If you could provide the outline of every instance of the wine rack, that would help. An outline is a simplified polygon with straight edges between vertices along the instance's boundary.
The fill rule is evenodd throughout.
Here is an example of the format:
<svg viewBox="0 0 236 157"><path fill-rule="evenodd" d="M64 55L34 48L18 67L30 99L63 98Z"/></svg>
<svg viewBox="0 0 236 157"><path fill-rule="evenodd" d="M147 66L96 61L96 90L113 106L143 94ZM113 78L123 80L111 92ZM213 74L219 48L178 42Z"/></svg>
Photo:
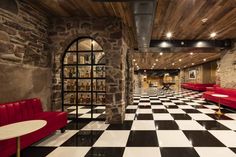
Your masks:
<svg viewBox="0 0 236 157"><path fill-rule="evenodd" d="M63 57L62 70L62 111L68 110L67 111L74 114L69 118L75 119L80 118L83 108L90 109L90 112L85 114L91 114L90 119L94 119L93 112L99 106L105 106L105 95L106 91L105 84L106 86L105 77L105 61L104 57L105 55L101 47L96 43L94 44L93 39L88 39L84 40L80 40L74 41L71 45L66 51ZM70 112L72 108L75 111Z"/></svg>

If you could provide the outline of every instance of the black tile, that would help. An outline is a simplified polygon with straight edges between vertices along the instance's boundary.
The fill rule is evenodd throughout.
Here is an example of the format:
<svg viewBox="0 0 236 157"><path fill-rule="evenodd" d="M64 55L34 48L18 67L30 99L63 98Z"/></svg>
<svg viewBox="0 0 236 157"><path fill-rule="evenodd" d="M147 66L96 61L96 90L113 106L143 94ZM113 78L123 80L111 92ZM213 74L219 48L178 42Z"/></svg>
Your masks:
<svg viewBox="0 0 236 157"><path fill-rule="evenodd" d="M236 148L230 148L235 154L236 154Z"/></svg>
<svg viewBox="0 0 236 157"><path fill-rule="evenodd" d="M177 109L179 107L176 105L165 105L166 108L171 109Z"/></svg>
<svg viewBox="0 0 236 157"><path fill-rule="evenodd" d="M89 151L85 156L86 157L122 157L124 152L124 149L126 148L118 147L92 147Z"/></svg>
<svg viewBox="0 0 236 157"><path fill-rule="evenodd" d="M126 113L136 113L136 109L126 109Z"/></svg>
<svg viewBox="0 0 236 157"><path fill-rule="evenodd" d="M152 109L153 113L170 113L165 109Z"/></svg>
<svg viewBox="0 0 236 157"><path fill-rule="evenodd" d="M144 109L148 109L151 108L151 105L139 105L138 108Z"/></svg>
<svg viewBox="0 0 236 157"><path fill-rule="evenodd" d="M151 105L162 105L162 103L155 102L151 102Z"/></svg>
<svg viewBox="0 0 236 157"><path fill-rule="evenodd" d="M138 102L150 102L150 100L141 100Z"/></svg>
<svg viewBox="0 0 236 157"><path fill-rule="evenodd" d="M79 122L73 121L69 123L68 123L66 127L66 130L80 130L81 129L89 123L90 121Z"/></svg>
<svg viewBox="0 0 236 157"><path fill-rule="evenodd" d="M100 119L105 120L106 118L106 114L102 114L100 115L96 118L94 119Z"/></svg>
<svg viewBox="0 0 236 157"><path fill-rule="evenodd" d="M94 109L93 108L93 113L102 113L106 110L102 109ZM92 111L87 112L90 113L92 112Z"/></svg>
<svg viewBox="0 0 236 157"><path fill-rule="evenodd" d="M151 114L137 114L136 118L138 119L136 120L153 120L153 115Z"/></svg>
<svg viewBox="0 0 236 157"><path fill-rule="evenodd" d="M97 140L101 135L104 132L102 131L80 131L77 133L61 145L64 146L92 146Z"/></svg>
<svg viewBox="0 0 236 157"><path fill-rule="evenodd" d="M22 150L21 151L21 157L44 157L48 155L50 153L58 147L35 147L31 146L33 147L28 147ZM12 155L12 157L16 157L16 155Z"/></svg>
<svg viewBox="0 0 236 157"><path fill-rule="evenodd" d="M179 128L175 121L174 120L172 121L155 121L155 125L156 129L161 130L179 130Z"/></svg>
<svg viewBox="0 0 236 157"><path fill-rule="evenodd" d="M106 129L109 130L131 130L132 125L133 121L124 121L123 124L110 124L108 128Z"/></svg>
<svg viewBox="0 0 236 157"><path fill-rule="evenodd" d="M199 123L203 126L208 130L231 130L220 123L216 121L196 121Z"/></svg>
<svg viewBox="0 0 236 157"><path fill-rule="evenodd" d="M187 114L171 114L171 115L174 119L175 120L191 120L192 118Z"/></svg>
<svg viewBox="0 0 236 157"><path fill-rule="evenodd" d="M187 113L201 113L201 112L195 109L181 109L183 110Z"/></svg>
<svg viewBox="0 0 236 157"><path fill-rule="evenodd" d="M212 118L216 120L233 120L233 119L229 117L224 115L210 114L205 114Z"/></svg>
<svg viewBox="0 0 236 157"><path fill-rule="evenodd" d="M156 131L131 131L128 139L127 146L132 147L151 147L158 146L158 142L157 138Z"/></svg>
<svg viewBox="0 0 236 157"><path fill-rule="evenodd" d="M220 141L207 131L183 131L187 138L191 141L192 141L192 145L195 147L225 147Z"/></svg>
<svg viewBox="0 0 236 157"><path fill-rule="evenodd" d="M198 153L196 152L194 148L190 147L185 148L183 147L173 147L171 148L160 148L161 153L161 157L199 157Z"/></svg>

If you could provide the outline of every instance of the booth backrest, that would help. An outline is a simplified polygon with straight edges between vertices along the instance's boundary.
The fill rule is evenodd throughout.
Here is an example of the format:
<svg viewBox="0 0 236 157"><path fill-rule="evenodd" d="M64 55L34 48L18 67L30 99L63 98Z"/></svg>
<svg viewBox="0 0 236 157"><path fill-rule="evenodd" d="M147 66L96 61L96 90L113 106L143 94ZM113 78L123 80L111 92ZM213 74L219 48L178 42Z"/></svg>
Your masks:
<svg viewBox="0 0 236 157"><path fill-rule="evenodd" d="M1 104L0 105L0 126L5 125L12 123L31 119L33 116L33 114L39 113L43 111L42 106L40 99L34 98L32 99L23 100L16 102Z"/></svg>
<svg viewBox="0 0 236 157"><path fill-rule="evenodd" d="M231 96L236 97L236 89L223 88L217 87L215 89L216 94L217 93L228 95Z"/></svg>

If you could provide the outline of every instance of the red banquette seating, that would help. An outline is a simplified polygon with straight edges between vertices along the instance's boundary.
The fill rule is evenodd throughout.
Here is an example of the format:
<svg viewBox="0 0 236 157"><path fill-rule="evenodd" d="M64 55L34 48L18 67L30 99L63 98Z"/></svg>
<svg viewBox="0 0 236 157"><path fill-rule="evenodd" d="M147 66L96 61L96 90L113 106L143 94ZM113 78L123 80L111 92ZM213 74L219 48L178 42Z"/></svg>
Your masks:
<svg viewBox="0 0 236 157"><path fill-rule="evenodd" d="M214 84L207 84L193 83L184 83L180 85L182 86L180 87L187 89L199 91L206 91L206 87L213 87Z"/></svg>
<svg viewBox="0 0 236 157"><path fill-rule="evenodd" d="M49 135L59 129L63 129L67 124L67 113L65 112L44 112L42 108L42 105L40 100L36 98L32 99L29 99L16 102L1 104L0 105L0 126L1 126L17 122L28 120L32 120L37 119L46 120L47 122L46 126L39 130L21 137L21 149L23 149L32 144ZM12 155L17 152L16 151L16 138L12 139L0 141L0 156L3 157L7 157Z"/></svg>
<svg viewBox="0 0 236 157"><path fill-rule="evenodd" d="M214 90L207 91L203 93L203 98L205 98L207 100L212 101L217 103L219 102L219 98L212 96L212 94L219 94L228 95L228 97L224 98L220 98L220 102L221 104L232 108L236 108L236 89L223 88L215 86L213 89Z"/></svg>

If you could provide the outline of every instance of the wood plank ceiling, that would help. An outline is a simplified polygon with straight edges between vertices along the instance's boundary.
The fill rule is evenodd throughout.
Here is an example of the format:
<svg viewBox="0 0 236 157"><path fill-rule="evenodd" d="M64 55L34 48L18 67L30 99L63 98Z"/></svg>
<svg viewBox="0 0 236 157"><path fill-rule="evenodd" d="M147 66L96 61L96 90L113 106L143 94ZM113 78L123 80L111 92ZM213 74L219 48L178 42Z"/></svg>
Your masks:
<svg viewBox="0 0 236 157"><path fill-rule="evenodd" d="M210 32L216 32L217 34L216 39L236 39L236 0L158 0L152 34L152 39L157 39L161 40L166 38L165 36L167 32L172 32L173 35L173 39L194 39L192 40L201 39L209 39ZM53 16L63 16L70 17L68 16L95 17L114 16L122 18L123 22L127 25L130 31L129 35L136 48L136 39L134 23L132 11L130 3L122 2L109 2L103 3L90 0L33 0L33 2L39 5ZM160 59L156 64L155 69L174 68L192 66L192 63L197 64L202 63L205 57L208 61L216 59L220 57L220 52L216 49L185 49L176 53L171 52L165 53L161 56L157 53L135 53L134 58L137 61L135 62L140 68L149 69L154 64L156 59ZM194 54L190 56L190 52L194 52ZM178 62L179 58L183 61ZM206 19L205 23L201 21ZM176 63L173 66L172 63Z"/></svg>

